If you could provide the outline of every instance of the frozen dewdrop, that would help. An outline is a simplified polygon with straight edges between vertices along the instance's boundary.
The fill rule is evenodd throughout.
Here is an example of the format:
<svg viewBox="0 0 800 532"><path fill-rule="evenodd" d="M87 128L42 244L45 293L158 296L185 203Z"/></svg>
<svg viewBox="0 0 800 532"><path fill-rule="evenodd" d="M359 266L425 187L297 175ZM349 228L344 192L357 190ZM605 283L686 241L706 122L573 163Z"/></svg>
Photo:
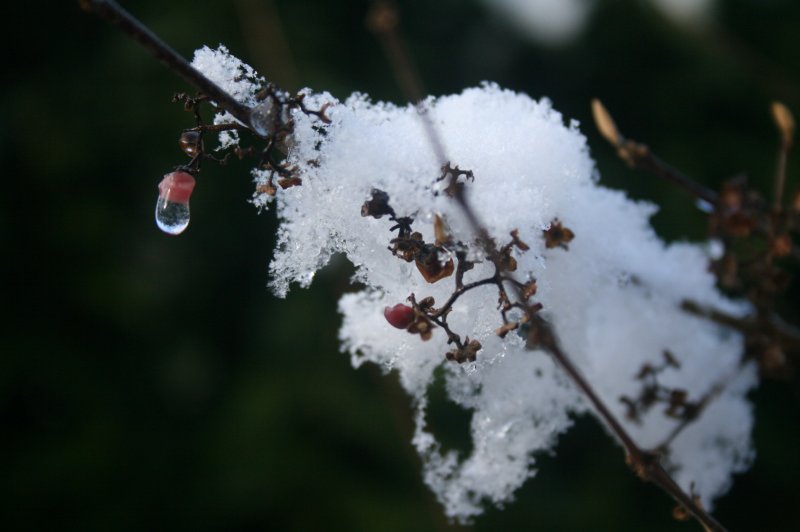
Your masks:
<svg viewBox="0 0 800 532"><path fill-rule="evenodd" d="M256 133L263 136L267 136L275 133L279 125L280 119L279 115L280 107L270 96L250 110L250 125Z"/></svg>
<svg viewBox="0 0 800 532"><path fill-rule="evenodd" d="M196 183L192 175L184 171L177 171L166 174L158 186L159 192L155 212L156 225L164 232L173 235L178 235L186 229L190 220L189 200Z"/></svg>

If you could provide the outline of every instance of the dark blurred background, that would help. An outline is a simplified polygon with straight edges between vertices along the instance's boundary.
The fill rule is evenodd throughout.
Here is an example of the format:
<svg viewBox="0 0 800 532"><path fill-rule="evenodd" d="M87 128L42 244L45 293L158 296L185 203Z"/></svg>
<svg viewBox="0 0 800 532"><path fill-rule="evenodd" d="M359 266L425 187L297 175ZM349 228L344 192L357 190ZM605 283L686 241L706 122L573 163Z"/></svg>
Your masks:
<svg viewBox="0 0 800 532"><path fill-rule="evenodd" d="M421 465L409 442L412 433L411 408L394 375L385 377L372 365L354 371L338 347L336 300L348 286L349 266L337 263L318 276L311 290L294 290L285 301L272 297L265 285L276 223L273 212L260 214L247 202L253 192L247 164L206 165L193 198L191 227L180 237L165 236L152 223L157 181L185 158L176 143L181 129L192 125L191 116L170 101L173 92L190 88L117 31L68 1L40 5L12 2L4 8L6 72L2 85L0 143L5 190L0 195L4 317L0 361L0 525L4 529L125 530L182 528L200 530L455 530L421 479ZM662 205L653 222L667 240L703 238L705 219L680 192L626 168L593 130L589 99L600 96L626 133L651 145L665 159L711 187L742 171L761 192L769 195L778 141L767 108L777 98L800 113L800 3L789 0L722 0L710 25L685 25L667 17L648 1L600 0L582 34L558 47L540 45L515 30L480 1L414 0L400 3L408 43L430 94L453 93L486 79L536 97L547 95L562 113L581 121L605 184ZM310 86L344 98L354 90L397 103L404 101L381 50L364 26L366 0L191 2L126 1L125 5L186 57L202 44L221 44L288 89ZM621 451L592 419L582 419L558 444L556 455L540 457L540 471L503 510L491 508L469 528L477 530L698 530L670 519L671 502L653 487L640 484L626 468ZM764 382L755 393L757 460L718 504L716 515L733 530L800 530L798 380ZM467 416L444 402L441 390L436 390L431 426L456 448L466 447ZM790 188L796 188L800 158L790 157Z"/></svg>

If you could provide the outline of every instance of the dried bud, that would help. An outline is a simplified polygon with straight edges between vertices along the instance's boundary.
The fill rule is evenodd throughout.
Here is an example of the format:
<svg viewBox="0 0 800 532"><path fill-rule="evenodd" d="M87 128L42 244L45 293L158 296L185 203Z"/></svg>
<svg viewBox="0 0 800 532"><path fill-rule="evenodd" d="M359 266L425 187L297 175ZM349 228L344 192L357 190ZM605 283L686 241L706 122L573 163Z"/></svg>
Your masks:
<svg viewBox="0 0 800 532"><path fill-rule="evenodd" d="M408 332L412 334L419 334L421 339L425 341L429 340L432 336L432 330L433 326L425 317L421 315L417 315L415 320L407 329Z"/></svg>
<svg viewBox="0 0 800 532"><path fill-rule="evenodd" d="M680 363L676 357L668 350L664 350L662 354L664 358L665 364L670 367L678 369L681 367Z"/></svg>
<svg viewBox="0 0 800 532"><path fill-rule="evenodd" d="M361 210L361 216L364 217L370 216L379 219L384 215L394 215L394 211L389 204L389 197L387 193L378 189L372 189L371 194L371 198L362 205Z"/></svg>
<svg viewBox="0 0 800 532"><path fill-rule="evenodd" d="M419 301L418 306L421 310L426 311L432 308L435 303L435 301L433 297L429 296Z"/></svg>
<svg viewBox="0 0 800 532"><path fill-rule="evenodd" d="M537 290L537 285L536 280L532 280L527 283L523 286L522 294L523 298L527 300L535 294Z"/></svg>
<svg viewBox="0 0 800 532"><path fill-rule="evenodd" d="M626 411L625 416L628 420L636 422L640 422L638 407L636 402L632 399L626 396L622 396L618 399L626 406Z"/></svg>
<svg viewBox="0 0 800 532"><path fill-rule="evenodd" d="M684 522L690 519L691 515L686 508L682 505L678 504L673 508L672 513L673 518L678 521Z"/></svg>
<svg viewBox="0 0 800 532"><path fill-rule="evenodd" d="M474 173L469 170L461 170L458 166L453 167L448 163L442 167L442 173L437 180L438 181L448 180L447 185L443 191L448 197L457 197L462 194L464 187L464 183L467 180L474 181ZM463 177L464 182L457 181L459 177Z"/></svg>
<svg viewBox="0 0 800 532"><path fill-rule="evenodd" d="M453 237L450 234L442 217L437 214L434 218L434 226L435 246L440 247L451 242Z"/></svg>
<svg viewBox="0 0 800 532"><path fill-rule="evenodd" d="M552 221L549 229L543 231L546 247L549 249L560 247L566 250L568 248L567 244L572 241L575 235L570 229L563 226L557 218Z"/></svg>
<svg viewBox="0 0 800 532"><path fill-rule="evenodd" d="M642 366L636 376L636 380L642 380L651 375L655 373L654 368L650 364L645 363Z"/></svg>
<svg viewBox="0 0 800 532"><path fill-rule="evenodd" d="M665 413L668 416L678 418L682 418L682 413L687 403L688 393L687 391L680 389L675 389L670 392L669 401L669 405Z"/></svg>
<svg viewBox="0 0 800 532"><path fill-rule="evenodd" d="M739 212L735 212L726 217L723 222L723 226L727 233L736 237L746 237L750 235L757 226L758 224L757 220L753 217L741 211Z"/></svg>
<svg viewBox="0 0 800 532"><path fill-rule="evenodd" d="M766 374L775 376L779 375L787 369L787 359L783 350L779 344L773 342L766 346L759 354L759 365L762 372Z"/></svg>
<svg viewBox="0 0 800 532"><path fill-rule="evenodd" d="M462 347L455 347L445 355L447 360L454 361L460 364L466 362L475 362L477 353L482 347L481 343L475 339L470 341L468 337L464 346Z"/></svg>
<svg viewBox="0 0 800 532"><path fill-rule="evenodd" d="M505 338L508 333L515 330L519 327L519 322L511 322L503 325L495 330L495 334L501 338Z"/></svg>
<svg viewBox="0 0 800 532"><path fill-rule="evenodd" d="M735 178L724 183L720 194L718 203L723 210L732 211L737 211L742 208L744 197L744 185L741 179Z"/></svg>
<svg viewBox="0 0 800 532"><path fill-rule="evenodd" d="M514 272L517 268L517 262L515 258L510 254L510 250L505 250L507 251L499 256L497 267L502 271Z"/></svg>
<svg viewBox="0 0 800 532"><path fill-rule="evenodd" d="M398 25L398 17L397 13L391 4L387 2L375 2L373 7L368 13L366 22L369 29L376 34L380 34L390 32Z"/></svg>
<svg viewBox="0 0 800 532"><path fill-rule="evenodd" d="M771 106L771 111L774 122L780 133L783 148L786 149L792 144L795 126L795 122L791 112L782 102L774 101Z"/></svg>
<svg viewBox="0 0 800 532"><path fill-rule="evenodd" d="M256 186L256 193L261 194L266 194L270 196L275 196L277 192L277 189L271 181L267 183Z"/></svg>
<svg viewBox="0 0 800 532"><path fill-rule="evenodd" d="M609 143L616 147L620 145L623 141L623 137L619 132L615 123L608 111L598 99L593 99L591 103L593 117L600 133Z"/></svg>
<svg viewBox="0 0 800 532"><path fill-rule="evenodd" d="M512 244L522 251L526 251L530 249L526 243L519 239L518 232L517 228L510 233L512 240Z"/></svg>
<svg viewBox="0 0 800 532"><path fill-rule="evenodd" d="M189 130L182 133L179 139L179 146L186 155L193 157L200 153L202 140L201 133L198 131Z"/></svg>
<svg viewBox="0 0 800 532"><path fill-rule="evenodd" d="M282 178L278 180L278 184L283 190L293 187L302 185L302 180L298 177L290 177L288 178Z"/></svg>
<svg viewBox="0 0 800 532"><path fill-rule="evenodd" d="M394 255L408 262L412 262L425 245L420 233L415 232L408 235L400 236L390 241L391 244L390 249Z"/></svg>
<svg viewBox="0 0 800 532"><path fill-rule="evenodd" d="M428 283L434 283L451 275L454 270L454 263L452 259L449 259L443 263L439 259L441 249L429 244L425 244L415 257L415 262L418 269Z"/></svg>

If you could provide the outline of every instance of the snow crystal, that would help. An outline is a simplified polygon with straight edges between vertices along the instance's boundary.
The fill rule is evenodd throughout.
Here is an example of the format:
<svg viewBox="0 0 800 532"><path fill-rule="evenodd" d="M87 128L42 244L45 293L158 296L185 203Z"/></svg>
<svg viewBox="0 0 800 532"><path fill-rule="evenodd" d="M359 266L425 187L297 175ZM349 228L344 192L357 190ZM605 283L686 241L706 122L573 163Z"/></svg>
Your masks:
<svg viewBox="0 0 800 532"><path fill-rule="evenodd" d="M255 96L265 82L264 78L258 75L253 68L231 54L225 46L221 45L215 50L205 46L195 51L191 65L241 103L251 106L256 103Z"/></svg>

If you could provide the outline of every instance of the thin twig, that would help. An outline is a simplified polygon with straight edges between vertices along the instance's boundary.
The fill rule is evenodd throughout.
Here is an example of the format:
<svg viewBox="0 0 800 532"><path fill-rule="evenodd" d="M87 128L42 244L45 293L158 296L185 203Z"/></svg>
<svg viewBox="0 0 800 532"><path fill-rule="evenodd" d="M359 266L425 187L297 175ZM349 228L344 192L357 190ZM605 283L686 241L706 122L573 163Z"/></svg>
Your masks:
<svg viewBox="0 0 800 532"><path fill-rule="evenodd" d="M773 314L768 316L757 318L744 318L736 317L714 308L703 306L693 300L684 300L681 304L681 308L688 313L701 317L736 330L744 334L763 334L775 338L787 352L795 352L800 351L800 329L799 329L784 321L777 315Z"/></svg>
<svg viewBox="0 0 800 532"><path fill-rule="evenodd" d="M782 202L785 185L786 171L788 153L793 141L795 123L792 114L784 104L776 101L772 103L771 110L773 120L780 134L780 145L777 158L774 193L774 207L776 211L782 209Z"/></svg>
<svg viewBox="0 0 800 532"><path fill-rule="evenodd" d="M684 430L698 419L706 408L718 397L727 386L732 378L729 377L718 382L697 401L693 403L693 409L691 415L681 420L661 443L655 447L656 452L663 453L667 451L669 447L674 441Z"/></svg>
<svg viewBox="0 0 800 532"><path fill-rule="evenodd" d="M691 514L706 530L725 531L724 527L707 512L671 478L661 464L659 455L640 448L566 353L561 348L551 325L532 309L528 307L531 324L528 340L528 347L547 351L591 404L605 425L612 431L623 446L626 453L626 462L642 480L652 482L664 491ZM387 50L387 56L392 63L401 86L412 101L419 102L421 97L416 91L421 85L417 80L397 29L398 14L387 1L377 1L370 19L372 28L378 35ZM498 269L499 254L487 231L480 222L463 193L463 187L455 187L452 196L460 207L483 248ZM646 149L644 161L650 161L651 166L670 179L684 183L697 197L716 204L716 193L701 187L695 188L687 184L692 182L656 159ZM446 161L443 145L425 110L418 103L417 108L436 151L441 160ZM513 284L519 301L525 301L521 285ZM377 15L391 23L376 24L374 20Z"/></svg>
<svg viewBox="0 0 800 532"><path fill-rule="evenodd" d="M593 99L592 104L592 110L595 121L602 135L617 151L618 156L631 167L648 172L680 187L694 197L716 206L718 201L718 194L712 190L702 185L666 163L658 157L644 144L625 138L618 130L609 112L598 99Z"/></svg>
<svg viewBox="0 0 800 532"><path fill-rule="evenodd" d="M79 0L80 6L86 11L96 14L119 29L128 36L137 42L153 56L179 75L187 82L199 91L213 100L216 106L227 111L243 124L250 126L250 109L236 100L224 90L192 66L179 54L156 35L152 31L113 0Z"/></svg>
<svg viewBox="0 0 800 532"><path fill-rule="evenodd" d="M416 105L423 122L428 139L438 160L438 164L442 165L446 162L445 149L441 139L436 132L435 128L427 113L427 109L422 103L424 96L423 86L419 76L412 63L404 42L400 37L397 27L399 20L397 11L392 0L374 0L367 18L368 27L375 33L381 43L393 69L399 85L411 102Z"/></svg>

